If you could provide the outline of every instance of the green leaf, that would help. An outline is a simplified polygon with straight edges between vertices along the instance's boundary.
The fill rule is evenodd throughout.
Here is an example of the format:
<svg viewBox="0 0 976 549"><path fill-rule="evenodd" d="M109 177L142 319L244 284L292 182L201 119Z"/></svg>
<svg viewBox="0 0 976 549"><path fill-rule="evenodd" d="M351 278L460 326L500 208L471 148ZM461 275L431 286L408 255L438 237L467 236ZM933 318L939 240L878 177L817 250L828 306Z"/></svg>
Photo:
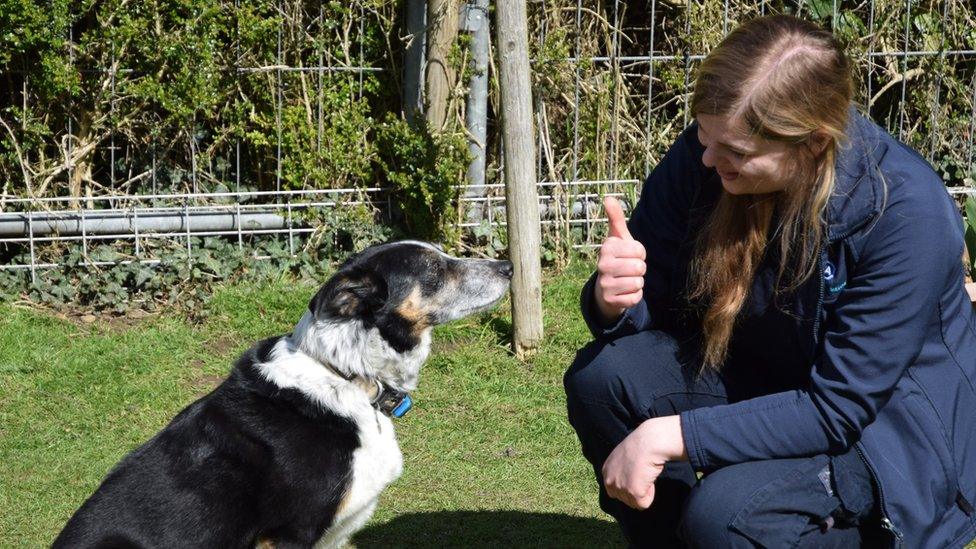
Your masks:
<svg viewBox="0 0 976 549"><path fill-rule="evenodd" d="M965 229L965 242L969 254L970 262L969 268L973 277L976 278L976 228L971 225Z"/></svg>
<svg viewBox="0 0 976 549"><path fill-rule="evenodd" d="M976 197L972 196L969 196L966 201L965 206L965 211L966 215L967 223L970 228L976 229Z"/></svg>
<svg viewBox="0 0 976 549"><path fill-rule="evenodd" d="M808 3L811 17L816 20L822 20L832 15L833 9L833 0L812 0Z"/></svg>
<svg viewBox="0 0 976 549"><path fill-rule="evenodd" d="M154 274L155 274L153 270L147 267L143 266L135 273L133 281L135 287L140 288L148 281L153 278Z"/></svg>

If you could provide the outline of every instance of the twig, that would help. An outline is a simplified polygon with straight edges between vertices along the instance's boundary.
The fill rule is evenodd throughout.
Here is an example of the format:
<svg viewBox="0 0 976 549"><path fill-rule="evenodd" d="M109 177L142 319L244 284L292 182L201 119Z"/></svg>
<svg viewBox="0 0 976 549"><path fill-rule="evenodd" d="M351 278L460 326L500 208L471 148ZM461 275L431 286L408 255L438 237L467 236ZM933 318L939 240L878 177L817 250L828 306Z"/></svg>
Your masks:
<svg viewBox="0 0 976 549"><path fill-rule="evenodd" d="M486 254L480 250L471 246L467 244L462 241L459 241L458 244L461 249L468 253L473 254L479 257L487 259L496 259Z"/></svg>
<svg viewBox="0 0 976 549"><path fill-rule="evenodd" d="M902 73L898 73L887 83L870 99L869 106L873 106L876 101L888 90L895 85L903 81L912 79L924 73L924 69L920 68L914 68Z"/></svg>
<svg viewBox="0 0 976 549"><path fill-rule="evenodd" d="M19 145L15 135L11 128L4 119L0 116L0 124L2 124L6 130L15 149L24 179L27 191L31 198L36 198L33 191L32 179L30 169Z"/></svg>

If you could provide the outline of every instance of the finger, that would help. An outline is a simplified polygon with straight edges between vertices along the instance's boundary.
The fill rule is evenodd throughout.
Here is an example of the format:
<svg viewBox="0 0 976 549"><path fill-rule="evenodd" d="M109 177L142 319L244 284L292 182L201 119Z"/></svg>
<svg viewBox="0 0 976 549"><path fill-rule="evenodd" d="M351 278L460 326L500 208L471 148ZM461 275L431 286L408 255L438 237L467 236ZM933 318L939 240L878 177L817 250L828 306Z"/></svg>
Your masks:
<svg viewBox="0 0 976 549"><path fill-rule="evenodd" d="M601 246L600 252L602 256L635 258L643 260L646 258L646 249L638 240L629 240L618 237L608 236Z"/></svg>
<svg viewBox="0 0 976 549"><path fill-rule="evenodd" d="M605 297L604 301L612 307L627 309L636 305L642 300L642 291L639 291L628 294L621 294Z"/></svg>
<svg viewBox="0 0 976 549"><path fill-rule="evenodd" d="M654 483L652 482L650 486L648 486L646 491L643 496L638 497L635 502L638 509L646 509L651 506L652 503L654 503Z"/></svg>
<svg viewBox="0 0 976 549"><path fill-rule="evenodd" d="M641 292L644 285L644 279L641 277L623 277L601 276L598 282L603 295L607 297L621 296Z"/></svg>
<svg viewBox="0 0 976 549"><path fill-rule="evenodd" d="M647 268L644 261L636 258L620 257L616 257L609 255L598 257L597 266L597 270L602 274L613 276L643 276Z"/></svg>
<svg viewBox="0 0 976 549"><path fill-rule="evenodd" d="M639 506L639 499L635 495L635 494L628 490L621 490L617 497L617 499L624 503L629 507L637 510L641 509Z"/></svg>
<svg viewBox="0 0 976 549"><path fill-rule="evenodd" d="M616 199L608 195L604 200L604 205L608 219L609 225L609 231L608 235L628 240L633 240L626 224L626 218L624 215L622 207Z"/></svg>
<svg viewBox="0 0 976 549"><path fill-rule="evenodd" d="M632 508L636 508L637 501L631 496L627 490L613 486L607 485L605 488L608 496L619 501Z"/></svg>
<svg viewBox="0 0 976 549"><path fill-rule="evenodd" d="M642 260L634 258L617 258L598 260L598 270L603 274L614 277L643 277L647 269L646 263Z"/></svg>
<svg viewBox="0 0 976 549"><path fill-rule="evenodd" d="M635 499L634 502L634 507L640 510L644 510L650 507L653 502L654 496L653 487L649 492L642 496Z"/></svg>

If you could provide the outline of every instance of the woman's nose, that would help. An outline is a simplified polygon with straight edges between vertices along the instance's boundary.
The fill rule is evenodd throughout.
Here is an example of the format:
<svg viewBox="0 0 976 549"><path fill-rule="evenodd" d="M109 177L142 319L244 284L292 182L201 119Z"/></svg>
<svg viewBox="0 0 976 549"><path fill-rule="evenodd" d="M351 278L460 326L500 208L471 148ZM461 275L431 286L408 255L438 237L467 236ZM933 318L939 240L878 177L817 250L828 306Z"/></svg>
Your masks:
<svg viewBox="0 0 976 549"><path fill-rule="evenodd" d="M706 147L703 153L702 160L703 164L709 168L714 168L716 164L716 157L715 153L711 147Z"/></svg>

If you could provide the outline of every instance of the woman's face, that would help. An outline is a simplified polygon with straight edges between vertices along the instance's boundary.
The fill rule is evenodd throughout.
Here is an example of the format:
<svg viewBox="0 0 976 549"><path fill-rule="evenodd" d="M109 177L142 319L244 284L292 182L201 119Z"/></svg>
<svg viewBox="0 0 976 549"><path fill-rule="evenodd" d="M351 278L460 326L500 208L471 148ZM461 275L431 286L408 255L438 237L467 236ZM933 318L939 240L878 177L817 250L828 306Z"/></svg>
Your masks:
<svg viewBox="0 0 976 549"><path fill-rule="evenodd" d="M706 167L715 168L721 178L723 187L731 194L765 194L784 190L788 186L790 170L796 152L794 147L784 142L773 141L749 134L746 130L725 116L701 114L696 117L698 124L698 137L705 150L702 160Z"/></svg>

